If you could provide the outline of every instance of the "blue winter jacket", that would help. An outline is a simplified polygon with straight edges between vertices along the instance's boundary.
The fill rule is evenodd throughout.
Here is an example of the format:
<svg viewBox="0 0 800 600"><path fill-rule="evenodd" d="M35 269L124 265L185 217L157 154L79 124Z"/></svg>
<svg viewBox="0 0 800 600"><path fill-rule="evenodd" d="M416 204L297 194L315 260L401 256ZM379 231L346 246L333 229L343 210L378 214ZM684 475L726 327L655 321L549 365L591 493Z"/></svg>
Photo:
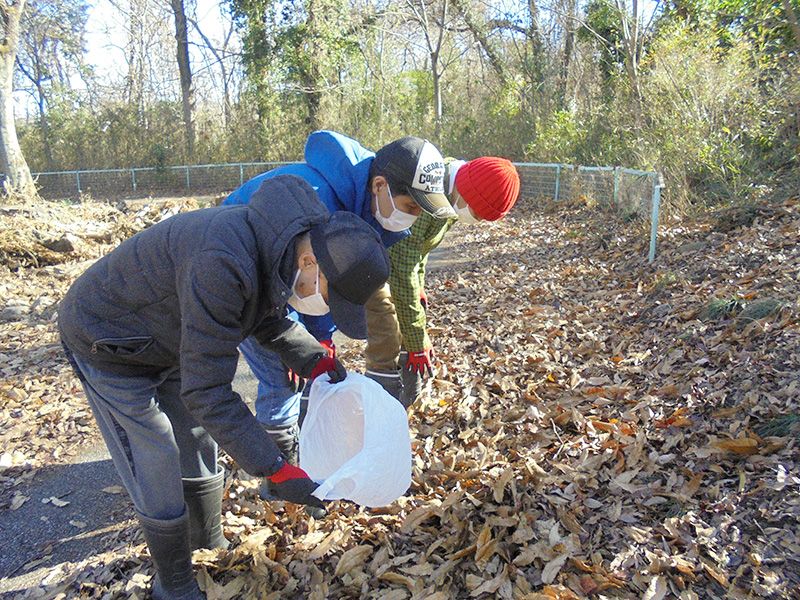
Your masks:
<svg viewBox="0 0 800 600"><path fill-rule="evenodd" d="M301 177L311 184L330 212L343 210L359 215L378 232L387 248L409 235L409 231L391 232L384 230L374 217L371 210L372 195L369 189L369 171L375 154L361 146L356 140L335 132L322 130L314 132L308 137L304 152L305 162L285 166L265 172L244 183L227 197L223 205L246 204L263 181L281 174L293 174Z"/></svg>

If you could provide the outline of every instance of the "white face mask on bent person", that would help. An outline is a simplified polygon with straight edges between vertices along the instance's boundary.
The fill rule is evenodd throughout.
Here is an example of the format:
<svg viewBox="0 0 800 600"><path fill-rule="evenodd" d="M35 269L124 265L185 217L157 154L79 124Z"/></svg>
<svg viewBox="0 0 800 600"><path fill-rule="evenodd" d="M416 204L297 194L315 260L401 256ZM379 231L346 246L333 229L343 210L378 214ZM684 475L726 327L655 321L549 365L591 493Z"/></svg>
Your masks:
<svg viewBox="0 0 800 600"><path fill-rule="evenodd" d="M418 215L407 213L399 210L396 206L388 183L387 188L392 209L389 217L385 217L381 214L380 207L380 200L376 197L376 204L375 217L381 226L388 231L395 232L403 231L411 227L418 217Z"/></svg>
<svg viewBox="0 0 800 600"><path fill-rule="evenodd" d="M301 273L301 269L298 269L292 286L292 295L288 300L288 304L300 313L311 316L320 316L329 313L330 309L319 289L319 280L320 274L319 267L317 264L316 270L315 293L305 297L301 297L297 295L296 286Z"/></svg>
<svg viewBox="0 0 800 600"><path fill-rule="evenodd" d="M470 225L478 223L481 219L475 217L466 201L459 195L454 207L456 213L458 217L459 222Z"/></svg>

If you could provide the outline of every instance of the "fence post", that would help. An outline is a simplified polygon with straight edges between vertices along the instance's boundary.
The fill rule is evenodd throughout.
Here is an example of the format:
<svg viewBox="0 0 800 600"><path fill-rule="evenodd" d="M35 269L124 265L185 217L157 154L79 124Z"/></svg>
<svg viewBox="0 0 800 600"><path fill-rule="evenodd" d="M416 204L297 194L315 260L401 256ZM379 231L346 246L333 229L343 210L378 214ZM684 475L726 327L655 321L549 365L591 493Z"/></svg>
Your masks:
<svg viewBox="0 0 800 600"><path fill-rule="evenodd" d="M82 193L80 179L80 172L78 171L75 172L76 176L77 190L79 194Z"/></svg>
<svg viewBox="0 0 800 600"><path fill-rule="evenodd" d="M618 166L614 166L614 184L613 199L613 203L614 207L618 207L618 197L619 183L620 175Z"/></svg>
<svg viewBox="0 0 800 600"><path fill-rule="evenodd" d="M239 165L240 187L244 182L243 179L243 164L241 163Z"/></svg>
<svg viewBox="0 0 800 600"><path fill-rule="evenodd" d="M554 197L555 203L559 201L560 174L561 170L561 165L559 164L556 169L556 173L555 192Z"/></svg>
<svg viewBox="0 0 800 600"><path fill-rule="evenodd" d="M135 174L135 169L131 169L132 180L133 192L137 192L137 184Z"/></svg>
<svg viewBox="0 0 800 600"><path fill-rule="evenodd" d="M190 191L191 187L190 186L190 168L187 164L186 169L186 179L187 191Z"/></svg>
<svg viewBox="0 0 800 600"><path fill-rule="evenodd" d="M661 188L664 187L664 183L662 175L658 174L654 174L654 181L652 201L651 232L648 263L652 263L655 257L655 250L659 212Z"/></svg>

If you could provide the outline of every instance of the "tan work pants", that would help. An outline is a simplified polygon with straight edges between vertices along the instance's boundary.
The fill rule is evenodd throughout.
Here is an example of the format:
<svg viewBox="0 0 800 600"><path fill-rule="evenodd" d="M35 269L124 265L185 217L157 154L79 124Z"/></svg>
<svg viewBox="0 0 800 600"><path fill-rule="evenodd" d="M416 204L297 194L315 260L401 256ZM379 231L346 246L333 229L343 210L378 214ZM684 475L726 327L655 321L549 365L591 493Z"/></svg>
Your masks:
<svg viewBox="0 0 800 600"><path fill-rule="evenodd" d="M396 371L400 368L398 358L401 348L402 339L395 309L388 282L371 296L365 305L368 334L367 344L365 352L366 368L372 370L381 370Z"/></svg>

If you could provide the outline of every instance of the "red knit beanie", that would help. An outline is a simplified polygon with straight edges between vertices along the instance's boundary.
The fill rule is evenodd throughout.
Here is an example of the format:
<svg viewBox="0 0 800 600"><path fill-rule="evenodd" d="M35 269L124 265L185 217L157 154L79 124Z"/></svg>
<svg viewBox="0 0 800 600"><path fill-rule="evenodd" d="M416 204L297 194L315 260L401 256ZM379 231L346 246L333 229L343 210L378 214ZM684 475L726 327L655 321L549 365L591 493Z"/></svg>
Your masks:
<svg viewBox="0 0 800 600"><path fill-rule="evenodd" d="M488 221L495 221L507 214L517 200L520 187L520 179L517 171L509 160L497 157L482 157L469 161L458 169L455 183L457 190L477 216Z"/></svg>

